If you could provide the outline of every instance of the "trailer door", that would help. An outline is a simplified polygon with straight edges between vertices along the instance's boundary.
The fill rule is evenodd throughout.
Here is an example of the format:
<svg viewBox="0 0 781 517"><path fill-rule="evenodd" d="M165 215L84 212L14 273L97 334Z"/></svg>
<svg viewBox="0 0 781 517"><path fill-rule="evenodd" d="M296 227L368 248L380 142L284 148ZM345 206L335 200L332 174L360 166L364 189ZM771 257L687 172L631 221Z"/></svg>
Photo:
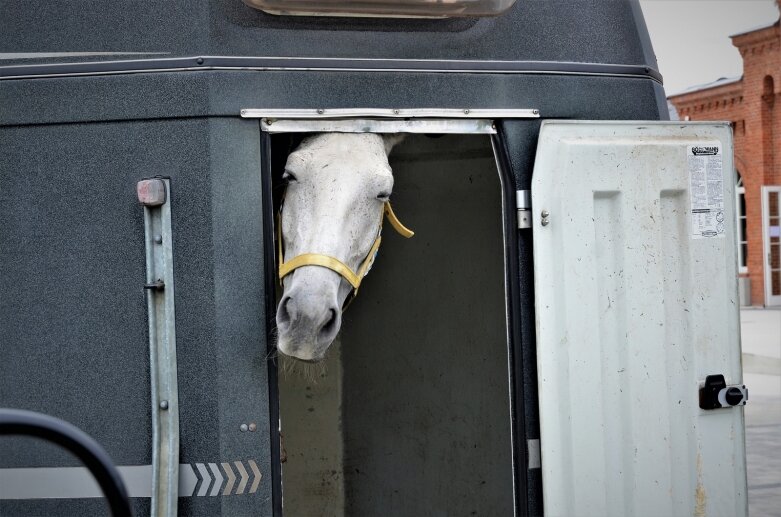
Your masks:
<svg viewBox="0 0 781 517"><path fill-rule="evenodd" d="M741 371L731 128L725 123L551 122L542 123L532 188L536 317L544 503L546 516L605 515L628 516L689 515L747 515L743 408L745 400Z"/></svg>

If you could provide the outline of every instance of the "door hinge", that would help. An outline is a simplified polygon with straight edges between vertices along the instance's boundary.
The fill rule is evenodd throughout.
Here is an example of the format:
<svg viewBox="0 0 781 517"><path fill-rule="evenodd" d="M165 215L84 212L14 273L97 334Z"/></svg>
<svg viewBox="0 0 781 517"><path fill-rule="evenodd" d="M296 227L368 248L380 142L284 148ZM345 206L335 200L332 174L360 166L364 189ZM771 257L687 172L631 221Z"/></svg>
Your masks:
<svg viewBox="0 0 781 517"><path fill-rule="evenodd" d="M517 227L520 229L526 229L531 228L532 223L531 218L531 197L530 190L516 190L516 197L517 221Z"/></svg>

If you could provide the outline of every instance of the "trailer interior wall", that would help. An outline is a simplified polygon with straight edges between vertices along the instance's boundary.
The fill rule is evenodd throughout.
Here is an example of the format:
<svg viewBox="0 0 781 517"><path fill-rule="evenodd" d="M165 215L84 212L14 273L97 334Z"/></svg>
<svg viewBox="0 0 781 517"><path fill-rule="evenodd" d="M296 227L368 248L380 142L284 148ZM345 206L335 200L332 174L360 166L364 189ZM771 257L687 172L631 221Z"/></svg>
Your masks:
<svg viewBox="0 0 781 517"><path fill-rule="evenodd" d="M316 370L310 381L295 372L280 377L280 410L287 462L283 465L284 511L286 515L438 515L513 515L511 435L500 183L490 142L487 136L445 136L437 139L418 135L409 137L390 157L395 179L393 207L402 222L416 232L412 239L403 239L387 228L377 261L354 302L345 313L341 334L323 370Z"/></svg>

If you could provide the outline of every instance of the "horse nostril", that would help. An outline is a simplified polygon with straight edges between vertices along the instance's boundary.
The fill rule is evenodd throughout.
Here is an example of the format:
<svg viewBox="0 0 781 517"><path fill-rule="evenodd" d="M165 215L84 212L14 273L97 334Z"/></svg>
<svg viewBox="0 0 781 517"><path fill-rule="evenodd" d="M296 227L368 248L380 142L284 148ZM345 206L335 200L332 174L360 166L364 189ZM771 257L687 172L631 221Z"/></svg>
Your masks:
<svg viewBox="0 0 781 517"><path fill-rule="evenodd" d="M328 345L332 342L339 330L340 322L340 313L334 308L330 308L325 316L325 317L318 333L318 343Z"/></svg>
<svg viewBox="0 0 781 517"><path fill-rule="evenodd" d="M277 325L288 325L291 320L291 310L294 303L292 303L292 298L289 296L285 296L281 301L277 313Z"/></svg>
<svg viewBox="0 0 781 517"><path fill-rule="evenodd" d="M327 333L333 330L336 321L337 315L336 311L333 309L329 309L329 316L322 327L321 326L321 331Z"/></svg>

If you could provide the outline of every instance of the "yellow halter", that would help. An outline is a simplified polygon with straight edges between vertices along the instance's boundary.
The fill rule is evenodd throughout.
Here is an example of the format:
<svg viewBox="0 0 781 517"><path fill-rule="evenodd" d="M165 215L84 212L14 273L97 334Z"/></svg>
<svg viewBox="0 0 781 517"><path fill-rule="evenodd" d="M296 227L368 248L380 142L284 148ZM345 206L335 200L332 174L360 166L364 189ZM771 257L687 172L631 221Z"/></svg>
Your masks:
<svg viewBox="0 0 781 517"><path fill-rule="evenodd" d="M391 207L390 202L386 201L383 206L383 215L380 221L377 236L367 255L356 272L336 258L326 255L314 253L307 253L299 255L286 262L284 260L282 245L281 210L278 226L279 281L296 269L305 266L317 266L327 268L341 275L354 289L353 295L357 295L360 284L370 268L376 256L381 240L381 233L383 222L386 217L397 232L405 238L413 237L414 232L405 227L397 218Z"/></svg>

